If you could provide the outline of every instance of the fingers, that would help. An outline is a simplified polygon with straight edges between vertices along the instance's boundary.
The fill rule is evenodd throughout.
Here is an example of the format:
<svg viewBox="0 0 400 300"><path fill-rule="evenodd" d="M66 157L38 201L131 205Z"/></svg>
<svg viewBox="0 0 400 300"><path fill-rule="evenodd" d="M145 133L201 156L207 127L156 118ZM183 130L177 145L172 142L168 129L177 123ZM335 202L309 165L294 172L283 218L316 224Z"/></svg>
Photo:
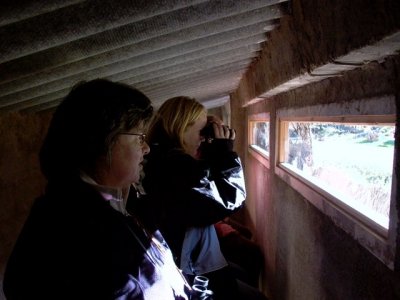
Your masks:
<svg viewBox="0 0 400 300"><path fill-rule="evenodd" d="M230 138L231 140L235 140L236 136L236 130L235 129L231 129L230 132L231 133Z"/></svg>
<svg viewBox="0 0 400 300"><path fill-rule="evenodd" d="M236 136L236 133L234 129L230 129L228 126L220 125L216 123L213 123L215 138L220 139L230 139L234 140Z"/></svg>

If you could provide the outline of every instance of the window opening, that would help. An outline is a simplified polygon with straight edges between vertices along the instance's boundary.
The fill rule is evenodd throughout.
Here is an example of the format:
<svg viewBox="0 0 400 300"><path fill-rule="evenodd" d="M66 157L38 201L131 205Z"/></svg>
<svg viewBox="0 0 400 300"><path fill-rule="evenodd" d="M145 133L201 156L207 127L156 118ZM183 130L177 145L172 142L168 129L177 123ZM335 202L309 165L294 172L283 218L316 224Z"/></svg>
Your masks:
<svg viewBox="0 0 400 300"><path fill-rule="evenodd" d="M269 121L251 121L250 124L250 146L255 150L259 152L268 157L269 157L270 146L269 143L269 138L270 126Z"/></svg>
<svg viewBox="0 0 400 300"><path fill-rule="evenodd" d="M280 160L281 164L342 202L366 216L384 228L388 230L391 194L394 148L394 136L395 128L394 124L370 124L338 122L327 122L287 121L282 123L284 140Z"/></svg>

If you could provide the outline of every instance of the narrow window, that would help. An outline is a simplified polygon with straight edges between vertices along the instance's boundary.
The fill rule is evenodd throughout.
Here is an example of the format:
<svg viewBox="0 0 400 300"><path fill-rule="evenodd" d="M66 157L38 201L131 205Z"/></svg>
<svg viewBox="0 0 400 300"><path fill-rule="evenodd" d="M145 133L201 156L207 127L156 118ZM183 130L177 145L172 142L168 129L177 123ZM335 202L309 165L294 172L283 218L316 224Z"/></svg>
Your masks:
<svg viewBox="0 0 400 300"><path fill-rule="evenodd" d="M270 127L269 114L265 113L261 113L263 114L252 115L248 123L248 137L249 153L258 160L264 165L269 168L270 144Z"/></svg>
<svg viewBox="0 0 400 300"><path fill-rule="evenodd" d="M268 157L269 155L269 132L270 128L269 123L268 121L255 121L250 123L251 138L250 145L251 147L256 150Z"/></svg>

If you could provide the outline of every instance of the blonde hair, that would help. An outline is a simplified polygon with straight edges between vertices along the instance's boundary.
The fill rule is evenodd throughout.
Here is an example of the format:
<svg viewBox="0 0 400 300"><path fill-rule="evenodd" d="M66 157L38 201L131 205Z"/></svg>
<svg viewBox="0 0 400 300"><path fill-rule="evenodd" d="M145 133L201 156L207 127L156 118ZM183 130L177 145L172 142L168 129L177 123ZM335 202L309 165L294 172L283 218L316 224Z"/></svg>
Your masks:
<svg viewBox="0 0 400 300"><path fill-rule="evenodd" d="M150 144L159 143L167 140L170 146L179 148L186 150L183 138L184 134L188 127L192 126L203 114L207 114L206 108L200 103L193 98L182 96L178 96L167 100L161 105L156 114L149 127L148 134L148 140Z"/></svg>

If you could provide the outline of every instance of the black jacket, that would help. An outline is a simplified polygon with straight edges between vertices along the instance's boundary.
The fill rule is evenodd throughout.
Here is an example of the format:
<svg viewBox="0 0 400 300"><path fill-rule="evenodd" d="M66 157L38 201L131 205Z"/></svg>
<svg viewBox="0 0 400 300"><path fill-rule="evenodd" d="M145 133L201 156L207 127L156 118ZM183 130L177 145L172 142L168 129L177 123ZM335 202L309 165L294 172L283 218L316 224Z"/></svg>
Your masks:
<svg viewBox="0 0 400 300"><path fill-rule="evenodd" d="M162 144L151 145L151 152L146 157L146 163L144 167L144 173L143 186L149 198L147 203L150 203L153 214L157 211L155 216L157 224L167 241L178 262L186 229L190 227L196 227L209 226L237 211L244 203L246 193L242 167L239 156L232 149L233 143L229 140L214 140L213 144L209 144L203 149L204 159L198 160L185 153L181 150L172 148Z"/></svg>
<svg viewBox="0 0 400 300"><path fill-rule="evenodd" d="M8 300L21 299L159 299L155 297L145 298L145 294L154 284L158 284L158 267L167 265L176 271L170 252L161 235L156 231L155 236L163 247L165 254L170 256L169 262L155 247L151 247L150 238L132 217L127 217L116 211L88 184L77 180L57 185L50 185L45 195L36 201L18 239L7 265L4 280L4 291ZM153 261L148 255L149 248L154 252L159 261ZM177 283L179 289L183 289L183 282L181 277ZM167 299L188 299L177 295ZM167 286L167 291L171 293L171 287Z"/></svg>

